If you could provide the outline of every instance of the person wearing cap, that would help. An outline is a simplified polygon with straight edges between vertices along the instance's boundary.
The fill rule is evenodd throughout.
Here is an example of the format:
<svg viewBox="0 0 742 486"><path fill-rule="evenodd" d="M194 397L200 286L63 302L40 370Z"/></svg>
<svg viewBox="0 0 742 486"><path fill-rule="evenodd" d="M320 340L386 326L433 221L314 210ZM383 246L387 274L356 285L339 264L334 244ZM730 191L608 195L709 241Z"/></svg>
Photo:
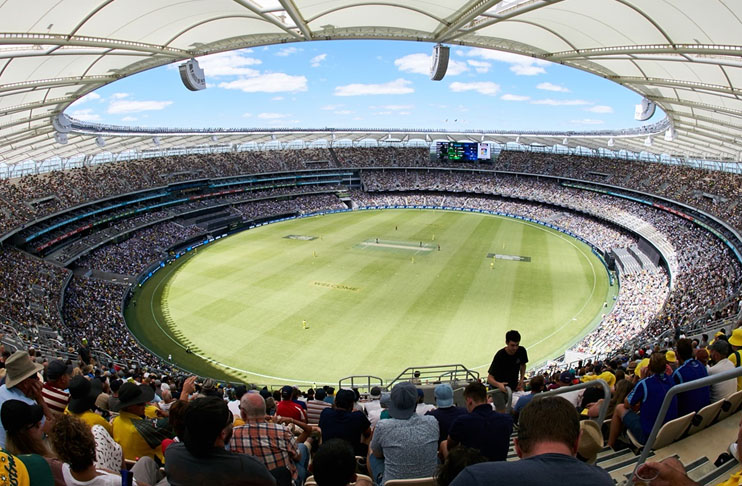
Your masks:
<svg viewBox="0 0 742 486"><path fill-rule="evenodd" d="M153 426L150 421L144 420L146 404L154 398L154 391L149 385L138 385L132 381L123 384L119 390L118 400L112 410L120 413L113 421L113 439L120 444L123 450L125 459L132 460L145 456L162 459L161 441L168 437Z"/></svg>
<svg viewBox="0 0 742 486"><path fill-rule="evenodd" d="M391 418L387 420L380 420L377 425L371 442L368 463L372 477L377 484L383 484L392 479L406 479L432 477L436 472L439 429L437 420L431 416L421 416L415 413L417 401L417 391L414 385L408 382L401 382L392 387L389 413Z"/></svg>
<svg viewBox="0 0 742 486"><path fill-rule="evenodd" d="M63 413L69 400L69 393L65 391L68 387L72 376L73 367L58 359L50 361L46 369L46 381L42 388L42 395L46 403L53 412L59 413Z"/></svg>
<svg viewBox="0 0 742 486"><path fill-rule="evenodd" d="M185 414L185 431L183 435L183 441L171 444L166 450L165 468L168 484L174 486L224 485L236 486L275 486L276 481L264 464L256 458L246 454L227 451L225 447L229 442L232 435L233 418L224 400L218 397L198 397L188 403Z"/></svg>
<svg viewBox="0 0 742 486"><path fill-rule="evenodd" d="M46 427L46 418L52 418L53 413L46 404L41 393L42 385L37 374L44 369L42 364L33 363L27 351L15 351L5 362L6 375L5 382L0 388L0 413L5 402L9 400L19 400L30 405L40 405L43 411L42 426ZM0 448L4 448L6 444L6 428L0 424Z"/></svg>
<svg viewBox="0 0 742 486"><path fill-rule="evenodd" d="M517 423L517 418L525 406L539 393L543 392L545 387L545 380L543 375L538 374L531 378L529 383L530 393L519 397L513 408L514 419Z"/></svg>
<svg viewBox="0 0 742 486"><path fill-rule="evenodd" d="M672 380L665 372L667 365L664 353L652 353L647 369L650 375L638 382L627 397L624 403L617 405L611 420L610 431L608 445L614 447L623 426L629 429L635 438L643 444L649 436L666 395L673 384ZM664 423L677 418L677 397L673 397L662 423Z"/></svg>
<svg viewBox="0 0 742 486"><path fill-rule="evenodd" d="M97 398L102 392L102 384L99 379L89 380L81 374L73 377L69 385L70 399L65 413L78 417L90 426L99 425L103 427L109 434L113 435L113 429L111 424L95 411Z"/></svg>
<svg viewBox="0 0 742 486"><path fill-rule="evenodd" d="M708 374L706 367L693 357L692 343L690 339L684 338L677 341L676 347L678 360L681 364L672 375L672 379L675 384L680 384L706 377ZM678 403L678 415L683 416L692 412L697 412L710 403L710 387L706 386L681 393L677 395Z"/></svg>
<svg viewBox="0 0 742 486"><path fill-rule="evenodd" d="M42 408L38 405L30 405L19 400L8 400L3 406L0 412L0 419L7 432L6 447L7 451L17 456L33 454L43 457L52 473L55 486L66 486L62 474L62 464L49 449L43 439L43 433L41 427L41 422L44 417Z"/></svg>
<svg viewBox="0 0 742 486"><path fill-rule="evenodd" d="M246 425L235 427L230 442L230 451L242 454L247 454L254 457L260 461L271 471L284 466L289 470L294 481L300 486L307 477L307 470L309 458L309 450L304 443L312 433L312 426L288 417L275 417L272 422L267 419L265 400L259 393L247 393L242 396L240 406L242 419ZM288 425L294 425L303 429L301 434L298 438L289 430Z"/></svg>
<svg viewBox="0 0 742 486"><path fill-rule="evenodd" d="M709 347L710 361L714 364L708 368L709 377L735 368L735 365L728 358L731 351L730 343L722 339L717 339ZM710 402L713 403L717 401L728 397L736 391L738 382L734 379L730 379L711 385Z"/></svg>
<svg viewBox="0 0 742 486"><path fill-rule="evenodd" d="M742 348L742 327L733 330L731 335L728 340L731 347L731 352L727 358L733 363L735 368L742 366L742 357L739 350ZM737 378L737 391L742 390L742 376Z"/></svg>
<svg viewBox="0 0 742 486"><path fill-rule="evenodd" d="M446 383L435 386L434 393L437 408L426 413L425 415L432 416L438 421L439 427L439 443L447 439L450 426L456 418L467 413L466 409L462 407L458 407L454 405L452 385Z"/></svg>
<svg viewBox="0 0 742 486"><path fill-rule="evenodd" d="M371 435L370 421L362 411L353 411L355 394L352 390L341 389L336 394L334 407L324 409L320 416L319 424L322 434L322 442L335 438L339 438L347 441L353 446L356 456L366 456L368 451L367 440Z"/></svg>
<svg viewBox="0 0 742 486"><path fill-rule="evenodd" d="M577 408L581 405L581 398L584 391L582 390L577 390L575 391L568 391L560 394L561 397L567 400L571 403ZM559 376L556 389L561 388L565 388L574 385L574 376L568 371L563 371Z"/></svg>
<svg viewBox="0 0 742 486"><path fill-rule="evenodd" d="M446 442L441 444L441 454L445 458L450 450L459 445L476 449L490 461L504 461L507 457L510 441L510 436L513 430L513 420L511 414L495 412L487 401L487 388L482 384L475 381L468 384L464 391L464 396L468 413L460 416L454 420L450 427Z"/></svg>
<svg viewBox="0 0 742 486"><path fill-rule="evenodd" d="M307 402L307 419L309 424L318 424L320 419L321 412L332 405L324 400L326 394L325 390L321 388L317 389L313 399L309 399Z"/></svg>
<svg viewBox="0 0 742 486"><path fill-rule="evenodd" d="M289 417L301 422L307 423L307 417L306 413L302 407L293 402L293 387L287 385L281 388L281 399L278 403L276 409L276 415L284 417Z"/></svg>
<svg viewBox="0 0 742 486"><path fill-rule="evenodd" d="M580 460L576 457L580 448L581 437L580 418L576 410L570 403L559 396L536 397L523 410L520 417L518 434L514 441L515 450L520 460L516 461L491 461L468 466L454 479L450 486L473 486L494 484L532 486L558 483L573 486L613 486L613 480L605 470ZM591 447L583 447L585 453L591 455Z"/></svg>
<svg viewBox="0 0 742 486"><path fill-rule="evenodd" d="M365 412L371 424L371 427L374 428L379 419L382 409L380 401L382 391L379 386L375 386L370 389L369 400L362 403Z"/></svg>
<svg viewBox="0 0 742 486"><path fill-rule="evenodd" d="M507 331L505 338L506 342L506 346L498 351L495 355L488 371L487 383L499 390L493 396L493 401L497 410L501 412L505 411L507 404L507 394L506 387L508 387L514 392L523 389L523 382L525 378L526 365L528 361L528 357L526 349L519 344L521 339L520 333L515 330Z"/></svg>

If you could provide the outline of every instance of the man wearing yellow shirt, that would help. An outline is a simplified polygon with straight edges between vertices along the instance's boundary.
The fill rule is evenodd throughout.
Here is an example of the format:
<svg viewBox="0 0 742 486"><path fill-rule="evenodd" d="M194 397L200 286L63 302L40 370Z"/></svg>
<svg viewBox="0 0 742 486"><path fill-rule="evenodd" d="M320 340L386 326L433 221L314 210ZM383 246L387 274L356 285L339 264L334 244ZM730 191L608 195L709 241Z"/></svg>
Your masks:
<svg viewBox="0 0 742 486"><path fill-rule="evenodd" d="M732 347L732 352L727 358L737 367L742 366L742 353L739 351L742 346L742 327L740 328L734 329L731 335L728 340L729 343ZM742 376L737 378L737 391L742 390Z"/></svg>
<svg viewBox="0 0 742 486"><path fill-rule="evenodd" d="M113 420L113 439L122 446L125 459L132 460L146 456L163 460L161 445L162 440L168 437L155 427L150 420L145 420L145 407L154 397L154 391L150 386L127 382L122 385L119 391L119 402L115 404L114 411L119 411L120 415Z"/></svg>
<svg viewBox="0 0 742 486"><path fill-rule="evenodd" d="M90 380L80 374L72 378L69 385L70 399L65 413L76 416L85 422L92 428L93 425L100 425L104 427L109 434L113 435L113 429L110 423L94 411L96 398L102 393L102 383L96 379Z"/></svg>

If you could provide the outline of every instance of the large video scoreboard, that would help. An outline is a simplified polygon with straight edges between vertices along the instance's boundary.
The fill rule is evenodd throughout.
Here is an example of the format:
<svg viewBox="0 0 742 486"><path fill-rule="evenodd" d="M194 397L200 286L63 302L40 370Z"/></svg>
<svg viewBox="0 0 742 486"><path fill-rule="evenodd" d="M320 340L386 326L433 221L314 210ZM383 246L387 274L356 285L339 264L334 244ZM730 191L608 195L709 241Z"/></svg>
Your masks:
<svg viewBox="0 0 742 486"><path fill-rule="evenodd" d="M437 142L436 147L437 156L439 160L444 160L468 162L487 161L491 160L490 143L447 142Z"/></svg>

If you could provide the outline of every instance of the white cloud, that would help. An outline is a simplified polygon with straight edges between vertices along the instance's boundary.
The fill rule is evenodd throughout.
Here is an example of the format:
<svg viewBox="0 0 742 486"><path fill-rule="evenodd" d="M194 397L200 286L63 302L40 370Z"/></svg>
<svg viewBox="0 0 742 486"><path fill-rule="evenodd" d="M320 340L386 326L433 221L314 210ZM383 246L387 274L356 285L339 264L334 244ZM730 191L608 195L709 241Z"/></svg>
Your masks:
<svg viewBox="0 0 742 486"><path fill-rule="evenodd" d="M412 54L396 59L394 63L400 71L430 76L430 68L433 56L421 53ZM450 59L446 74L448 76L454 76L462 73L468 71L468 66L464 63Z"/></svg>
<svg viewBox="0 0 742 486"><path fill-rule="evenodd" d="M129 96L129 94L127 93L115 93L111 95L111 98L116 99L123 99Z"/></svg>
<svg viewBox="0 0 742 486"><path fill-rule="evenodd" d="M490 69L492 65L490 62L482 61L478 61L470 59L466 63L474 68L477 73L487 73Z"/></svg>
<svg viewBox="0 0 742 486"><path fill-rule="evenodd" d="M110 103L107 110L107 113L112 114L135 113L146 111L156 111L161 110L172 104L172 101L141 101L127 100L120 98L119 99ZM124 98L129 95L122 97Z"/></svg>
<svg viewBox="0 0 742 486"><path fill-rule="evenodd" d="M602 114L609 114L614 112L613 108L611 106L603 105L597 105L589 108L586 108L585 111Z"/></svg>
<svg viewBox="0 0 742 486"><path fill-rule="evenodd" d="M94 113L92 109L83 109L79 110L75 110L68 113L73 118L83 121L98 121L102 118L98 114Z"/></svg>
<svg viewBox="0 0 742 486"><path fill-rule="evenodd" d="M350 110L338 110L333 112L333 114L337 115L341 115L341 116L353 114L354 112Z"/></svg>
<svg viewBox="0 0 742 486"><path fill-rule="evenodd" d="M503 94L500 99L504 101L526 101L531 100L529 96L518 95L512 94Z"/></svg>
<svg viewBox="0 0 742 486"><path fill-rule="evenodd" d="M566 93L570 91L570 90L565 87L547 82L544 82L537 85L537 89L558 92L562 92Z"/></svg>
<svg viewBox="0 0 742 486"><path fill-rule="evenodd" d="M578 99L568 100L557 100L548 98L546 99L542 99L531 101L532 104L542 105L559 106L569 106L590 105L591 103L587 101Z"/></svg>
<svg viewBox="0 0 742 486"><path fill-rule="evenodd" d="M390 82L379 84L364 84L358 83L341 86L336 86L334 95L338 96L347 96L397 94L409 94L415 92L411 86L411 82L402 78Z"/></svg>
<svg viewBox="0 0 742 486"><path fill-rule="evenodd" d="M126 116L122 118L122 121L127 122L133 122L138 120L138 118L130 116Z"/></svg>
<svg viewBox="0 0 742 486"><path fill-rule="evenodd" d="M307 78L304 76L294 76L283 73L270 73L248 78L243 78L229 82L222 82L218 86L224 89L236 89L245 92L265 92L269 93L282 92L292 92L307 91Z"/></svg>
<svg viewBox="0 0 742 486"><path fill-rule="evenodd" d="M247 112L249 113L244 113L241 117L248 118L252 117L252 113Z"/></svg>
<svg viewBox="0 0 742 486"><path fill-rule="evenodd" d="M380 106L370 106L370 109L380 109L392 111L408 110L412 109L415 105L384 105Z"/></svg>
<svg viewBox="0 0 742 486"><path fill-rule="evenodd" d="M605 122L601 120L591 119L585 118L587 119L575 120L571 120L570 122L574 124L587 125L599 125L604 123Z"/></svg>
<svg viewBox="0 0 742 486"><path fill-rule="evenodd" d="M76 107L88 102L88 101L101 100L102 98L100 95L94 92L91 92L80 98L70 105L72 107Z"/></svg>
<svg viewBox="0 0 742 486"><path fill-rule="evenodd" d="M285 57L299 52L303 50L303 49L298 48L294 47L286 47L281 49L277 52L276 53L277 56Z"/></svg>
<svg viewBox="0 0 742 486"><path fill-rule="evenodd" d="M280 101L284 99L284 97L282 96L276 96L271 98L272 101Z"/></svg>
<svg viewBox="0 0 742 486"><path fill-rule="evenodd" d="M321 110L330 111L336 110L344 106L343 104L335 104L331 105L326 105L320 108Z"/></svg>
<svg viewBox="0 0 742 486"><path fill-rule="evenodd" d="M474 91L486 95L495 95L500 90L500 86L493 82L473 82L469 83L455 82L450 84L450 89L455 92Z"/></svg>
<svg viewBox="0 0 742 486"><path fill-rule="evenodd" d="M261 65L261 60L243 55L247 51L234 51L207 55L197 59L201 68L204 69L206 77L239 76L255 76L259 74L259 71L245 66Z"/></svg>
<svg viewBox="0 0 742 486"><path fill-rule="evenodd" d="M469 57L478 57L485 60L502 62L510 64L510 70L517 75L529 75L527 76L542 74L546 72L543 66L547 66L549 63L545 61L525 56L506 52L477 48L473 48L467 51L461 50L457 51L458 55Z"/></svg>
<svg viewBox="0 0 742 486"><path fill-rule="evenodd" d="M261 113L257 115L258 118L268 120L273 120L285 118L286 118L292 115L288 114L274 113L269 113L265 112L267 113Z"/></svg>
<svg viewBox="0 0 742 486"><path fill-rule="evenodd" d="M310 63L311 67L319 67L322 62L326 59L327 55L323 53L314 57L310 60Z"/></svg>

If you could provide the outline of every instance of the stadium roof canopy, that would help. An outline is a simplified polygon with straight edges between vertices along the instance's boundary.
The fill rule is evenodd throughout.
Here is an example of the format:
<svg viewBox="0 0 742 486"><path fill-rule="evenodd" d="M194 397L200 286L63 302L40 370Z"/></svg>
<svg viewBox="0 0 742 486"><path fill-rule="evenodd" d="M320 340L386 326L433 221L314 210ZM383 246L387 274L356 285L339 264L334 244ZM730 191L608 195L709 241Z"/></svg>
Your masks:
<svg viewBox="0 0 742 486"><path fill-rule="evenodd" d="M57 142L51 120L75 100L104 85L140 71L210 53L270 44L338 39L390 39L473 46L516 53L575 67L621 84L655 102L667 115L669 120L648 128L614 132L524 133L494 132L480 139L548 146L565 143L594 149L605 148L720 161L740 161L742 151L742 2L733 0L239 0L5 0L0 3L0 164L11 165L49 159L153 148L153 133L74 123L65 146ZM219 133L218 144L232 143L328 139L337 135L333 131L242 130ZM411 139L461 138L460 134L400 132L343 130L341 138ZM157 136L162 148L217 143L211 134L180 131L171 135L165 130ZM97 133L104 133L105 148L96 145ZM674 127L674 136L665 137L668 127Z"/></svg>

